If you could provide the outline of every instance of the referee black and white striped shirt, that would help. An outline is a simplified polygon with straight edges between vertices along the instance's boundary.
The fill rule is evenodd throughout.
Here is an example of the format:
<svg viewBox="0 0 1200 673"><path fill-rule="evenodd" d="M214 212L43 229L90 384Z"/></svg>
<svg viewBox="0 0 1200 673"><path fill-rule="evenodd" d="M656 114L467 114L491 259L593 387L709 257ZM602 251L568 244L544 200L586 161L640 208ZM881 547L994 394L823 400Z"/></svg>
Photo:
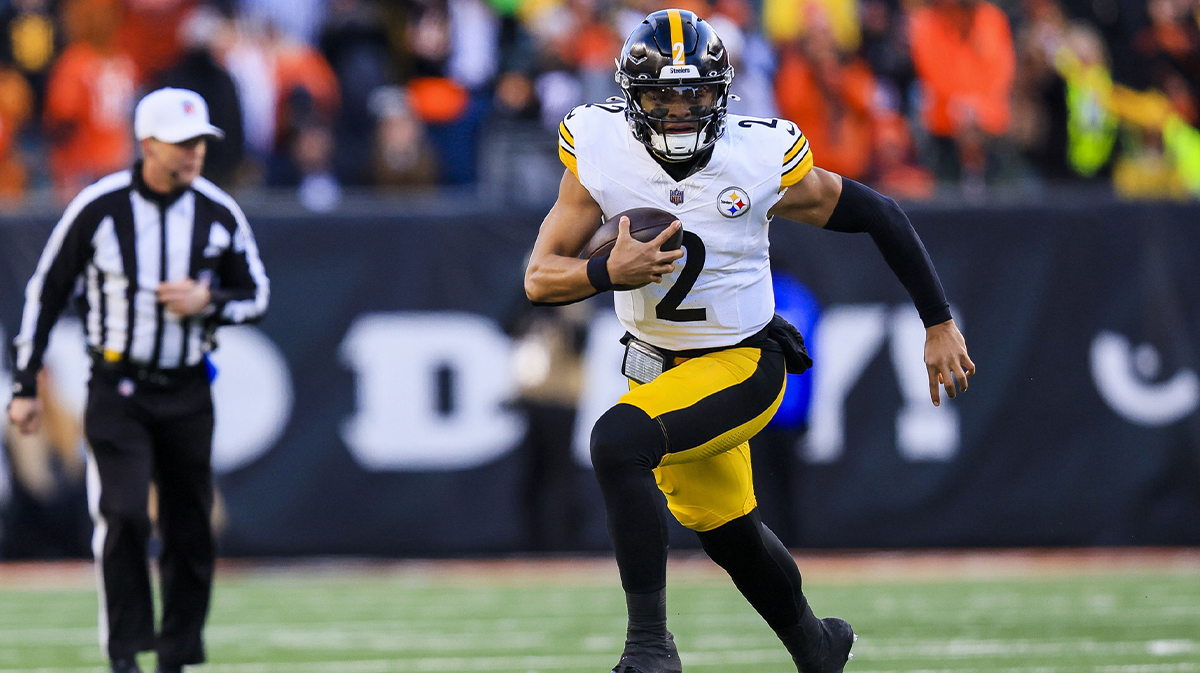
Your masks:
<svg viewBox="0 0 1200 673"><path fill-rule="evenodd" d="M140 165L108 176L87 187L70 203L54 229L27 287L20 331L14 341L13 396L36 395L36 378L53 324L71 297L76 296L89 350L104 361L160 370L197 366L212 347L212 333L218 325L251 322L262 317L268 305L269 285L250 227L234 198L200 176L188 187L163 196L146 187ZM201 314L182 318L167 311L157 297L159 283L189 278L210 283L211 303Z"/></svg>

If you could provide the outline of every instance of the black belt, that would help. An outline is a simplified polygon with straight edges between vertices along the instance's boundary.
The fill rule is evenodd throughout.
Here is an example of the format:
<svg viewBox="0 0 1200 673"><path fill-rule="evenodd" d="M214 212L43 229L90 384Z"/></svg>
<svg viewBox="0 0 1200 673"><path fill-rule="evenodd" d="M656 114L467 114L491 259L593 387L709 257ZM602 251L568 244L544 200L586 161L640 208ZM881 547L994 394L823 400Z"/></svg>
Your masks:
<svg viewBox="0 0 1200 673"><path fill-rule="evenodd" d="M775 343L769 336L769 324L759 331L734 344L726 346L681 350L669 350L643 341L641 342L652 347L663 355L666 366L665 369L669 369L689 359L717 352L736 348L768 346ZM631 340L637 338L627 331L620 341L623 344L627 344Z"/></svg>
<svg viewBox="0 0 1200 673"><path fill-rule="evenodd" d="M207 376L207 368L203 361L196 365L165 369L123 360L114 362L106 360L102 355L92 352L92 375L100 375L107 379L117 379L126 378L142 384L158 387L170 387L179 386Z"/></svg>

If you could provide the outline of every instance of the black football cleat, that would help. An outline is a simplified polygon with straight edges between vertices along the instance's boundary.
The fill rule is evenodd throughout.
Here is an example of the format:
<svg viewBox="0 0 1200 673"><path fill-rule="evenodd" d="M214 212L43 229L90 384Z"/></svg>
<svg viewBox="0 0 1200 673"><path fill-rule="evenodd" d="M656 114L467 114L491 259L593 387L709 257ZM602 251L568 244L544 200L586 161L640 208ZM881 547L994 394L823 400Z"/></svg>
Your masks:
<svg viewBox="0 0 1200 673"><path fill-rule="evenodd" d="M111 661L110 669L111 673L143 673L135 659L130 658L128 659L119 659Z"/></svg>
<svg viewBox="0 0 1200 673"><path fill-rule="evenodd" d="M857 637L850 625L842 619L831 617L819 620L812 616L810 611L806 611L806 618L797 626L777 633L791 654L799 673L842 673L846 664L853 656L850 651Z"/></svg>
<svg viewBox="0 0 1200 673"><path fill-rule="evenodd" d="M839 618L829 617L820 620L820 644L805 651L802 656L796 659L797 667L800 673L842 673L846 664L853 656L850 651L857 637L849 623Z"/></svg>
<svg viewBox="0 0 1200 673"><path fill-rule="evenodd" d="M858 638L849 623L841 619L833 617L829 617L821 620L828 635L825 651L820 659L810 669L805 667L805 673L842 673L846 664L853 658L852 647Z"/></svg>
<svg viewBox="0 0 1200 673"><path fill-rule="evenodd" d="M612 673L682 673L682 666L672 635L668 630L665 640L649 642L627 642L618 664L612 669Z"/></svg>

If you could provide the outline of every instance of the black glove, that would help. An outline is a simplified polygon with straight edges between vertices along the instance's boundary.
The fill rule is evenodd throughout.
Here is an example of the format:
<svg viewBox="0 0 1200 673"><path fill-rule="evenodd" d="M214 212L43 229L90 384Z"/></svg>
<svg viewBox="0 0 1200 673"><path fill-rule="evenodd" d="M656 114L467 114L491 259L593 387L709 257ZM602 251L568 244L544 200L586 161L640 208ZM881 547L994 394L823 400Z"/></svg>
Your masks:
<svg viewBox="0 0 1200 673"><path fill-rule="evenodd" d="M768 326L768 336L781 347L785 361L786 372L793 374L800 374L812 367L813 362L805 346L804 338L798 330L780 315L775 314Z"/></svg>

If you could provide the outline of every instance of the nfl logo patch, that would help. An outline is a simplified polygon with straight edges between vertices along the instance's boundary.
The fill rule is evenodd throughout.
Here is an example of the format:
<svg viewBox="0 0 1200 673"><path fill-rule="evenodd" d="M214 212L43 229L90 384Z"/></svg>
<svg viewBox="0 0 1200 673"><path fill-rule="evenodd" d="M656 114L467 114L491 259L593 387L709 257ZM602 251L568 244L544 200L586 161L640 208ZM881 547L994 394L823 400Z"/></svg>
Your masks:
<svg viewBox="0 0 1200 673"><path fill-rule="evenodd" d="M743 189L736 187L729 187L720 193L718 200L718 209L724 217L734 218L748 211L750 207L750 201L747 193Z"/></svg>
<svg viewBox="0 0 1200 673"><path fill-rule="evenodd" d="M681 205L684 200L684 194L682 189L673 189L670 193L670 200L672 204L677 205Z"/></svg>
<svg viewBox="0 0 1200 673"><path fill-rule="evenodd" d="M193 103L189 101L185 101L183 104L183 110L185 114L190 115L194 113L195 109Z"/></svg>

